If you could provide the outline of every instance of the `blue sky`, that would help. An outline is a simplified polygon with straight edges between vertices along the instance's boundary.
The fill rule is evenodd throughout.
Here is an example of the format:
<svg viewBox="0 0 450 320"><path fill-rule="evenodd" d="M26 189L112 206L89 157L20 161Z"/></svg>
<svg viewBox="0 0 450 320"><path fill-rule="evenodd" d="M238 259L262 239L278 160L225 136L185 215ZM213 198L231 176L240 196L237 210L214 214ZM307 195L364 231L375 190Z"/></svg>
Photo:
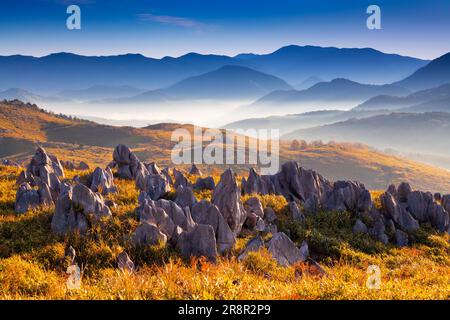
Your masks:
<svg viewBox="0 0 450 320"><path fill-rule="evenodd" d="M177 56L191 52L233 55L244 52L267 53L289 44L346 47L372 47L383 51L431 59L450 51L450 1L446 0L289 0L270 1L266 0L212 0L208 1L192 0L128 0L124 1L106 0L2 0L0 4L0 55L23 54L39 56L62 51L90 55L107 55L127 53L140 53L150 57ZM82 30L66 30L66 7L71 4L79 4L82 15ZM382 30L367 30L366 25L366 8L372 4L380 5L382 13Z"/></svg>

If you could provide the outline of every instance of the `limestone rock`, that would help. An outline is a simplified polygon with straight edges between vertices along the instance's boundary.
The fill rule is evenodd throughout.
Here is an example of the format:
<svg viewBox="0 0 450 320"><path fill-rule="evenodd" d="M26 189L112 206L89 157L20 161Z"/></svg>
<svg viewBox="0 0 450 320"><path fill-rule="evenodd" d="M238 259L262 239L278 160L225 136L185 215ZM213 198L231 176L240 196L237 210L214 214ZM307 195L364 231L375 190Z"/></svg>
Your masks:
<svg viewBox="0 0 450 320"><path fill-rule="evenodd" d="M176 197L174 201L182 208L187 207L191 208L197 201L191 187L184 187L180 185L177 189L176 192Z"/></svg>
<svg viewBox="0 0 450 320"><path fill-rule="evenodd" d="M212 203L216 205L230 227L231 230L237 235L240 231L246 219L247 215L240 199L241 193L233 173L230 168L221 175L220 180L215 189L212 196Z"/></svg>
<svg viewBox="0 0 450 320"><path fill-rule="evenodd" d="M94 192L99 192L103 195L106 195L110 193L117 193L117 188L114 183L113 173L109 167L105 170L99 167L97 167L92 174L90 188Z"/></svg>
<svg viewBox="0 0 450 320"><path fill-rule="evenodd" d="M261 217L259 218L264 218L264 210L262 206L261 201L256 197L250 197L246 202L244 206L247 213L252 212L256 214L256 216Z"/></svg>
<svg viewBox="0 0 450 320"><path fill-rule="evenodd" d="M27 212L28 210L39 206L40 202L38 191L31 188L29 184L23 182L19 187L16 193L16 199L14 207L16 212L20 214Z"/></svg>
<svg viewBox="0 0 450 320"><path fill-rule="evenodd" d="M400 230L396 230L395 235L396 246L403 247L408 245L408 235L404 232Z"/></svg>
<svg viewBox="0 0 450 320"><path fill-rule="evenodd" d="M113 153L113 161L117 164L118 168L118 173L119 177L126 179L130 179L130 180L134 179L138 168L139 161L135 154L126 146L122 144L118 144Z"/></svg>
<svg viewBox="0 0 450 320"><path fill-rule="evenodd" d="M252 169L251 167L248 178L242 180L242 190L244 194L257 194L266 195L270 193L274 193L274 188L273 184L268 176L261 176L257 174L253 167Z"/></svg>
<svg viewBox="0 0 450 320"><path fill-rule="evenodd" d="M203 200L193 205L192 210L192 219L198 224L203 224L212 226L215 233L216 240L219 253L230 251L234 245L236 241L235 237L233 233L221 214L219 210L216 206L205 200Z"/></svg>
<svg viewBox="0 0 450 320"><path fill-rule="evenodd" d="M293 201L289 202L289 210L292 218L296 221L301 221L305 220L305 216L304 215L300 210L297 204Z"/></svg>
<svg viewBox="0 0 450 320"><path fill-rule="evenodd" d="M182 172L176 169L173 170L174 179L175 179L174 183L174 187L177 188L180 186L186 187L190 187L191 185L191 184L187 178L186 178Z"/></svg>
<svg viewBox="0 0 450 320"><path fill-rule="evenodd" d="M202 176L202 173L195 164L193 164L190 169L189 172L190 175L201 176Z"/></svg>
<svg viewBox="0 0 450 320"><path fill-rule="evenodd" d="M200 257L203 256L210 260L210 261L215 262L217 257L217 252L215 235L213 227L210 225L198 224L190 231L182 232L178 238L177 244L177 248L181 253L184 257L189 259L192 256Z"/></svg>
<svg viewBox="0 0 450 320"><path fill-rule="evenodd" d="M161 244L165 245L167 241L167 236L158 229L158 227L151 223L144 221L137 227L132 237L132 239L135 245L142 246L151 245L149 246Z"/></svg>
<svg viewBox="0 0 450 320"><path fill-rule="evenodd" d="M89 216L92 215L94 223L103 217L108 217L112 215L110 209L105 204L101 195L93 192L81 183L72 188L65 188L61 193L56 202L55 211L51 225L52 231L58 234L64 234L73 231L78 231L82 234L86 232L89 226Z"/></svg>
<svg viewBox="0 0 450 320"><path fill-rule="evenodd" d="M215 186L215 183L213 178L212 177L200 178L202 177L198 178L193 186L194 190L214 190Z"/></svg>
<svg viewBox="0 0 450 320"><path fill-rule="evenodd" d="M239 254L238 259L240 261L244 260L248 255L251 252L256 252L262 248L264 247L264 242L260 236L257 236L249 241L242 252Z"/></svg>
<svg viewBox="0 0 450 320"><path fill-rule="evenodd" d="M305 250L301 250L295 246L295 245L287 235L282 232L280 232L273 235L272 239L268 243L268 250L279 264L283 266L287 266L293 264L297 262L301 262L306 261Z"/></svg>
<svg viewBox="0 0 450 320"><path fill-rule="evenodd" d="M366 234L368 233L368 229L366 225L359 219L357 219L354 226L353 227L353 233L359 233Z"/></svg>
<svg viewBox="0 0 450 320"><path fill-rule="evenodd" d="M153 200L157 200L163 197L164 196L171 190L169 182L167 180L164 175L160 175L150 174L146 176L145 185L145 191L148 196L149 197Z"/></svg>

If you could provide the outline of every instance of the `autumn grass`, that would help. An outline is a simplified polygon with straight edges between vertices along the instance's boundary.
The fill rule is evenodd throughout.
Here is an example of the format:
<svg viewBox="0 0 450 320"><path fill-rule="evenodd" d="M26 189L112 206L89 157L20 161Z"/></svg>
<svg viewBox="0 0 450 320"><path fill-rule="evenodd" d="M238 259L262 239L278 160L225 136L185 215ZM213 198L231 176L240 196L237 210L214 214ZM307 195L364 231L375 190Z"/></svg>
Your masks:
<svg viewBox="0 0 450 320"><path fill-rule="evenodd" d="M138 249L131 244L130 237L138 223L135 213L138 192L131 181L116 180L119 190L119 194L108 196L118 204L111 218L94 225L84 238L76 234L63 237L54 236L49 230L53 209L39 208L22 215L15 214L13 209L16 186L15 179L20 170L14 168L0 167L0 299L450 299L450 251L449 236L435 233L425 228L411 236L412 246L405 248L396 248L391 245L384 245L365 235L354 235L350 229L356 218L348 213L331 212L308 216L304 223L294 223L288 218L287 203L281 196L259 196L264 206L272 206L279 219L278 227L299 244L305 239L308 243L314 259L320 263L326 274L322 274L307 264L301 263L286 268L278 266L266 249L248 255L245 260L239 261L233 256L220 258L215 265L202 259L184 260L175 250L158 246ZM80 290L68 290L66 286L68 261L63 257L67 246L73 246L77 253L77 262L83 271L82 286ZM116 257L122 250L126 251L139 268L131 276L116 270ZM366 270L369 265L378 265L381 270L381 286L379 290L368 289L366 283L368 276ZM244 237L238 238L234 254L238 253L254 235L246 233ZM210 197L210 192L196 192L197 200ZM67 177L71 178L77 174L88 174L84 172L68 172Z"/></svg>

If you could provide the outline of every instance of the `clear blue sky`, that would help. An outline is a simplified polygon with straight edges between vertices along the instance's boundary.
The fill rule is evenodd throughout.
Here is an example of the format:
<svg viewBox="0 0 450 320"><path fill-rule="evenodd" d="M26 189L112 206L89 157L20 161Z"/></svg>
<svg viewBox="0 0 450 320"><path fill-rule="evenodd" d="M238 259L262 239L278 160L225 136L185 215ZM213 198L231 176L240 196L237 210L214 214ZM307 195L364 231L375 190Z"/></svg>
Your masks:
<svg viewBox="0 0 450 320"><path fill-rule="evenodd" d="M209 53L232 55L244 52L267 53L289 44L347 47L372 47L383 51L425 58L434 58L450 51L450 1L446 0L282 0L275 1L261 0L211 0L207 1L193 0L42 0L25 1L20 0L0 0L0 55L23 54L39 56L62 51L91 55L106 55L126 53L141 53L150 57L177 56L190 52ZM66 30L66 9L69 4L78 4L82 11L82 29L73 31ZM380 5L382 12L382 30L373 31L366 29L366 8L371 4Z"/></svg>

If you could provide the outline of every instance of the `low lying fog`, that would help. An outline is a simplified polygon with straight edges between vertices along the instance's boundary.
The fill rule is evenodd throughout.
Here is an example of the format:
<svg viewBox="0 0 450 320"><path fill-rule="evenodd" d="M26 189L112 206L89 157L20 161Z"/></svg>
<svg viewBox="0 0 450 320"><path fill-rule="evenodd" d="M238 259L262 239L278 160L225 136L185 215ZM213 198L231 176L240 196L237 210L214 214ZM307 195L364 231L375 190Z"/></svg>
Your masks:
<svg viewBox="0 0 450 320"><path fill-rule="evenodd" d="M333 109L348 110L355 106L355 102L332 104L328 102L320 103L316 102L305 105L285 105L281 106L273 105L251 105L252 101L203 101L185 101L147 104L87 103L82 102L46 103L45 109L58 113L72 115L104 124L115 125L121 125L141 127L151 124L163 122L167 122L190 123L206 127L220 127L232 122L249 118L260 118L275 115L281 115L299 113L328 109Z"/></svg>

